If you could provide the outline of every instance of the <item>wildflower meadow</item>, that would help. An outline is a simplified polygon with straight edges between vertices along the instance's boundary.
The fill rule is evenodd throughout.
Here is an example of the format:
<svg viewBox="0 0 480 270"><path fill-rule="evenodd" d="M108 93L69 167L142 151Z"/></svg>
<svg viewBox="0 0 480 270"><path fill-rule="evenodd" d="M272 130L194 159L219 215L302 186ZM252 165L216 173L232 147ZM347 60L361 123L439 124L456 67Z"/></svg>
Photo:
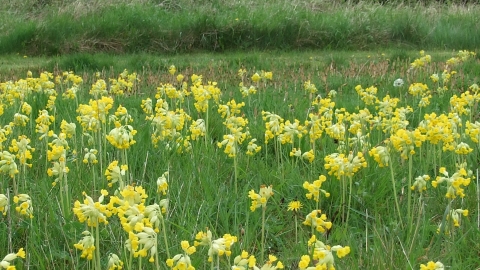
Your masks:
<svg viewBox="0 0 480 270"><path fill-rule="evenodd" d="M475 52L463 50L435 55L421 50L412 60L379 53L359 59L352 55L341 65L333 60L325 65L316 65L314 52L303 65L286 69L273 65L266 69L245 65L240 61L222 68L208 66L198 69L172 62L160 69L78 71L64 70L31 70L0 81L0 269L263 269L480 269L480 238L478 168L480 153L479 84L474 67L480 63Z"/></svg>

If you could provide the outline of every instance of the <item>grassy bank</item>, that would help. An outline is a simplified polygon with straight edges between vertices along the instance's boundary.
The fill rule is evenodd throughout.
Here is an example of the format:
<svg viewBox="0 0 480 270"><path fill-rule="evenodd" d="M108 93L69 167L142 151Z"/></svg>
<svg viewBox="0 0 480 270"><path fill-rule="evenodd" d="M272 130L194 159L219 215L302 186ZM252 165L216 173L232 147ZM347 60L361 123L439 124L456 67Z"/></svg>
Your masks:
<svg viewBox="0 0 480 270"><path fill-rule="evenodd" d="M439 4L435 2L427 4L392 3L383 5L369 1L355 3L339 1L282 1L268 2L248 1L155 1L151 0L135 1L12 1L0 3L1 16L0 53L16 53L34 55L52 55L82 52L135 53L141 52L174 53L198 51L259 50L326 49L345 50L368 50L392 47L411 49L473 49L479 46L480 31L471 31L479 27L478 18L480 9L477 5Z"/></svg>

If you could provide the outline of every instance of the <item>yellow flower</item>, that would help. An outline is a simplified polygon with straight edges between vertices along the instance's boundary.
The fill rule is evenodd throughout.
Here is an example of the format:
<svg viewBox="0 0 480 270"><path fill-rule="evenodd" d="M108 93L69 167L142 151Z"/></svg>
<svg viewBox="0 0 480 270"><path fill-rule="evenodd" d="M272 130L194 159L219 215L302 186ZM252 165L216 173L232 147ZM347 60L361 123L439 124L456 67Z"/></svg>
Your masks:
<svg viewBox="0 0 480 270"><path fill-rule="evenodd" d="M110 253L109 256L108 264L107 266L108 270L112 270L121 269L123 268L123 263L120 259L116 254Z"/></svg>
<svg viewBox="0 0 480 270"><path fill-rule="evenodd" d="M329 221L327 221L327 217L325 214L321 214L321 210L313 210L312 212L307 215L304 222L303 223L304 225L309 226L316 228L317 231L323 233L330 229L332 227L332 223Z"/></svg>
<svg viewBox="0 0 480 270"><path fill-rule="evenodd" d="M106 136L107 140L115 147L119 149L127 149L132 145L136 143L136 142L133 138L133 137L137 132L137 131L133 129L133 127L129 125L124 125L126 126L122 126L112 129L109 134L109 135Z"/></svg>
<svg viewBox="0 0 480 270"><path fill-rule="evenodd" d="M8 199L4 194L0 194L0 212L2 212L4 216L6 215L8 208Z"/></svg>
<svg viewBox="0 0 480 270"><path fill-rule="evenodd" d="M78 243L74 244L75 248L82 251L81 256L81 258L85 258L88 260L92 260L94 256L95 246L95 240L94 238L89 231L85 231L83 232L82 233L83 237Z"/></svg>
<svg viewBox="0 0 480 270"><path fill-rule="evenodd" d="M29 195L27 194L19 194L15 196L13 200L16 205L17 205L15 209L17 212L30 218L33 218L33 209L31 199Z"/></svg>
<svg viewBox="0 0 480 270"><path fill-rule="evenodd" d="M426 265L422 264L420 266L420 270L443 270L444 268L444 264L438 261L437 262L429 261Z"/></svg>
<svg viewBox="0 0 480 270"><path fill-rule="evenodd" d="M108 224L107 217L110 217L112 214L110 210L108 209L107 205L102 204L105 197L109 193L105 190L101 190L101 195L96 203L90 196L88 196L84 191L83 194L85 198L83 203L81 203L77 200L74 204L73 211L81 223L87 221L88 226L95 227L100 223Z"/></svg>
<svg viewBox="0 0 480 270"><path fill-rule="evenodd" d="M272 185L268 186L262 185L258 194L252 189L249 193L248 197L252 200L252 203L250 209L252 212L261 207L266 209L266 204L268 200L273 194Z"/></svg>
<svg viewBox="0 0 480 270"><path fill-rule="evenodd" d="M14 260L19 257L21 258L25 258L26 257L25 250L24 252L23 248L20 248L17 253L11 253L6 255L0 263L0 269L3 269L12 270L16 269L15 266L12 266L11 263Z"/></svg>
<svg viewBox="0 0 480 270"><path fill-rule="evenodd" d="M259 74L257 73L255 73L251 78L253 82L259 82L261 78Z"/></svg>
<svg viewBox="0 0 480 270"><path fill-rule="evenodd" d="M172 76L173 75L175 74L177 70L175 66L173 65L172 64L169 68L169 72Z"/></svg>
<svg viewBox="0 0 480 270"><path fill-rule="evenodd" d="M319 201L319 199L320 193L324 193L325 197L329 197L331 193L326 192L325 190L321 189L322 183L326 181L326 177L324 175L320 175L318 179L318 180L313 181L313 183L308 183L310 182L306 181L303 183L303 188L308 190L308 192L306 195L307 199L312 199L312 197L315 201Z"/></svg>
<svg viewBox="0 0 480 270"><path fill-rule="evenodd" d="M169 172L167 171L162 174L162 176L158 177L157 182L157 192L159 193L163 193L161 194L166 195L166 191L168 190L168 179L167 179Z"/></svg>
<svg viewBox="0 0 480 270"><path fill-rule="evenodd" d="M303 206L300 201L291 201L288 205L288 209L286 210L291 211L298 212L302 207Z"/></svg>

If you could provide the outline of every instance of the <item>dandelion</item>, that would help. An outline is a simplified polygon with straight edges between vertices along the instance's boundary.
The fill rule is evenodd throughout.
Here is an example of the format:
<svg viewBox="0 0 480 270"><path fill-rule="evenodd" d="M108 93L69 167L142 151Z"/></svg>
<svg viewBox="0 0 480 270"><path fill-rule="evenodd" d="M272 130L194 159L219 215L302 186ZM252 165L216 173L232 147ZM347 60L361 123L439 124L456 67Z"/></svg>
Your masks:
<svg viewBox="0 0 480 270"><path fill-rule="evenodd" d="M297 214L298 212L302 207L303 206L300 201L291 201L288 205L288 207L287 211L292 211L296 214L294 215L295 225L295 243L299 242L298 241L298 229Z"/></svg>
<svg viewBox="0 0 480 270"><path fill-rule="evenodd" d="M300 201L292 201L288 204L288 208L287 210L289 211L298 212L302 207L303 206Z"/></svg>
<svg viewBox="0 0 480 270"><path fill-rule="evenodd" d="M404 83L403 79L399 78L395 80L393 84L394 87L401 87L405 84Z"/></svg>

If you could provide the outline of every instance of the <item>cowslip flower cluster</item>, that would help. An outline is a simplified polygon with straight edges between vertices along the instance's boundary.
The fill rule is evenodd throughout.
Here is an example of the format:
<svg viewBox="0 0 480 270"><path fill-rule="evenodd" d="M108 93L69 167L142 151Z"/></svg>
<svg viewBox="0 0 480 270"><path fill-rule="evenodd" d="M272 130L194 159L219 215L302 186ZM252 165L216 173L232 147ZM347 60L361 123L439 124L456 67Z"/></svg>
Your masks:
<svg viewBox="0 0 480 270"><path fill-rule="evenodd" d="M385 167L389 166L390 158L388 148L384 146L378 146L373 148L369 151L369 155L374 158L374 159L379 165L379 167Z"/></svg>
<svg viewBox="0 0 480 270"><path fill-rule="evenodd" d="M304 135L308 133L308 131L305 127L304 125L301 125L299 120L295 119L292 123L290 120L285 121L284 123L280 123L281 127L282 133L278 135L278 137L279 141L283 144L289 143L294 145L294 141L296 138L300 139Z"/></svg>
<svg viewBox="0 0 480 270"><path fill-rule="evenodd" d="M15 196L13 200L16 205L15 210L22 215L27 217L31 219L33 218L33 208L31 199L29 195L27 194L19 194Z"/></svg>
<svg viewBox="0 0 480 270"><path fill-rule="evenodd" d="M40 110L39 115L36 120L36 133L40 134L39 140L41 140L45 139L49 136L50 126L53 122L55 120L54 116L50 115L49 114L47 110Z"/></svg>
<svg viewBox="0 0 480 270"><path fill-rule="evenodd" d="M332 222L328 221L327 222L327 217L326 215L321 213L321 210L313 210L313 211L309 213L306 217L304 222L303 223L304 225L309 226L315 229L320 233L324 233L332 227Z"/></svg>
<svg viewBox="0 0 480 270"><path fill-rule="evenodd" d="M20 248L17 253L11 253L6 255L0 262L0 269L14 270L17 268L13 265L11 265L13 260L14 260L18 258L23 258L23 260L26 256L26 254L23 248Z"/></svg>
<svg viewBox="0 0 480 270"><path fill-rule="evenodd" d="M91 234L89 231L85 231L83 232L82 233L83 237L82 238L79 242L74 244L74 247L79 250L82 251L81 256L81 258L84 258L88 260L93 260L95 253L94 253L96 248L95 243L95 239Z"/></svg>
<svg viewBox="0 0 480 270"><path fill-rule="evenodd" d="M303 188L309 191L306 195L307 199L312 199L318 202L320 197L321 192L322 193L328 198L331 194L321 188L322 184L327 180L325 176L324 175L320 175L318 179L310 183L306 180L303 184Z"/></svg>
<svg viewBox="0 0 480 270"><path fill-rule="evenodd" d="M119 269L117 270L123 269L123 264L124 264L116 254L112 253L111 252L108 256L109 258L107 266L108 270L114 270Z"/></svg>
<svg viewBox="0 0 480 270"><path fill-rule="evenodd" d="M209 81L207 85L203 85L202 81L202 77L195 74L192 74L191 79L193 84L191 87L191 91L193 95L195 101L194 105L198 112L207 112L209 105L209 100L213 99L214 103L218 103L221 94L221 90L217 86L217 82L211 82Z"/></svg>
<svg viewBox="0 0 480 270"><path fill-rule="evenodd" d="M7 151L3 151L1 152L0 153L0 172L7 174L12 178L14 178L16 174L18 174L19 173L17 165L15 161L15 155Z"/></svg>
<svg viewBox="0 0 480 270"><path fill-rule="evenodd" d="M120 73L117 79L109 79L111 85L110 86L110 94L119 96L123 96L126 93L131 95L134 91L134 87L136 82L139 81L135 72L130 74L129 75L128 70L125 69L122 73Z"/></svg>
<svg viewBox="0 0 480 270"><path fill-rule="evenodd" d="M249 255L248 251L242 250L241 254L235 257L234 260L234 265L232 265L232 270L245 270L252 269L255 267L256 261L255 257L253 255Z"/></svg>
<svg viewBox="0 0 480 270"><path fill-rule="evenodd" d="M86 221L89 227L97 227L101 223L108 224L107 218L111 216L112 214L111 210L109 209L108 205L102 204L105 198L109 193L105 190L101 190L101 195L98 199L98 201L95 201L83 191L84 200L81 204L79 200L75 201L73 211L76 216L77 216L78 220L82 223Z"/></svg>
<svg viewBox="0 0 480 270"><path fill-rule="evenodd" d="M299 269L304 270L309 270L324 269L335 270L333 252L336 252L337 258L342 258L350 253L350 247L345 245L345 247L338 245L331 247L316 239L315 235L313 235L308 242L308 246L311 251L312 249L312 258L308 255L303 255L299 263ZM311 261L314 266L309 266Z"/></svg>
<svg viewBox="0 0 480 270"><path fill-rule="evenodd" d="M271 112L262 111L262 118L265 123L266 130L265 133L265 144L267 144L269 140L270 140L282 134L284 126L283 123L283 118L276 114L270 113Z"/></svg>
<svg viewBox="0 0 480 270"><path fill-rule="evenodd" d="M119 190L123 190L125 183L124 179L127 171L128 170L128 166L124 164L119 166L118 164L118 160L115 160L110 163L105 171L105 175L108 182L108 186L111 187L116 183L119 182Z"/></svg>
<svg viewBox="0 0 480 270"><path fill-rule="evenodd" d="M192 265L191 261L190 256L191 255L196 252L196 250L195 246L190 246L190 245L188 241L181 241L181 245L183 252L183 253L175 255L173 258L166 259L166 263L168 267L173 270L193 270L196 268Z"/></svg>
<svg viewBox="0 0 480 270"><path fill-rule="evenodd" d="M5 216L8 210L8 202L9 204L8 197L6 195L2 194L0 194L0 213L1 211L4 216Z"/></svg>
<svg viewBox="0 0 480 270"><path fill-rule="evenodd" d="M420 266L420 270L444 270L444 264L439 261L436 262L430 261L426 264L421 264Z"/></svg>
<svg viewBox="0 0 480 270"><path fill-rule="evenodd" d="M402 159L407 159L415 153L415 147L421 147L422 142L426 140L426 136L421 133L419 129L416 129L412 131L404 129L399 129L394 134L390 136L390 140L394 148L399 152Z"/></svg>
<svg viewBox="0 0 480 270"><path fill-rule="evenodd" d="M272 185L268 186L262 185L260 188L259 193L256 193L253 189L249 191L248 197L252 200L251 207L250 205L250 209L253 213L257 208L263 207L261 208L266 208L266 205L269 198L274 194Z"/></svg>
<svg viewBox="0 0 480 270"><path fill-rule="evenodd" d="M465 196L464 189L463 187L469 186L472 175L472 171L467 171L464 167L460 167L451 177L445 167L441 167L439 170L440 175L436 177L436 180L432 181L432 185L435 189L440 183L447 182L447 187L446 198L453 199L459 196L462 198Z"/></svg>
<svg viewBox="0 0 480 270"><path fill-rule="evenodd" d="M130 125L124 125L115 128L110 131L109 135L106 136L106 139L115 147L119 149L126 149L130 148L130 146L136 143L136 142L133 137L138 132Z"/></svg>
<svg viewBox="0 0 480 270"><path fill-rule="evenodd" d="M242 95L242 97L247 97L251 95L256 94L257 90L255 86L251 85L253 86L248 87L244 86L243 82L242 81L239 85L239 89Z"/></svg>
<svg viewBox="0 0 480 270"><path fill-rule="evenodd" d="M32 147L28 144L30 144L30 140L27 136L23 135L22 135L18 137L18 141L14 138L11 143L11 147L9 148L10 152L15 153L16 153L16 157L19 159L20 165L24 165L30 167L32 166L32 164L27 162L33 158L32 155L32 151L33 153L36 149Z"/></svg>
<svg viewBox="0 0 480 270"><path fill-rule="evenodd" d="M420 58L415 59L414 62L411 63L410 66L411 69L417 69L425 66L429 63L431 62L431 55L425 55L425 51L422 50L418 53L420 54Z"/></svg>
<svg viewBox="0 0 480 270"><path fill-rule="evenodd" d="M410 190L416 190L421 193L426 190L427 182L428 181L430 180L430 176L428 175L424 175L416 177L414 182L410 188L412 189Z"/></svg>
<svg viewBox="0 0 480 270"><path fill-rule="evenodd" d="M361 152L359 152L355 155L351 151L347 157L343 154L335 153L329 155L325 157L325 169L329 170L328 175L334 175L337 179L341 179L343 176L350 177L352 176L362 168L368 166Z"/></svg>
<svg viewBox="0 0 480 270"><path fill-rule="evenodd" d="M355 88L355 89L357 93L365 104L366 105L372 105L376 103L377 101L377 94L378 90L376 87L372 86L369 87L365 89L363 89L361 85L357 85Z"/></svg>
<svg viewBox="0 0 480 270"><path fill-rule="evenodd" d="M207 228L205 232L201 231L196 234L194 244L195 247L200 246L209 246L208 255L208 262L212 262L214 256L222 256L231 257L231 246L237 242L237 237L229 234L225 234L220 238L212 240L212 235L211 231Z"/></svg>
<svg viewBox="0 0 480 270"><path fill-rule="evenodd" d="M79 114L76 119L81 125L84 131L92 131L96 132L102 130L102 124L106 124L109 117L109 113L112 108L114 103L113 98L105 96L100 96L102 97L95 100L90 100L88 104L81 104L78 106L77 113Z"/></svg>
<svg viewBox="0 0 480 270"><path fill-rule="evenodd" d="M223 124L228 131L223 137L223 141L216 143L219 148L225 147L224 152L230 157L236 157L240 146L246 139L250 137L247 125L249 120L241 116L236 116L241 113L240 109L245 105L244 102L240 103L236 103L235 100L231 100L225 105L220 105L218 111L225 120Z"/></svg>

